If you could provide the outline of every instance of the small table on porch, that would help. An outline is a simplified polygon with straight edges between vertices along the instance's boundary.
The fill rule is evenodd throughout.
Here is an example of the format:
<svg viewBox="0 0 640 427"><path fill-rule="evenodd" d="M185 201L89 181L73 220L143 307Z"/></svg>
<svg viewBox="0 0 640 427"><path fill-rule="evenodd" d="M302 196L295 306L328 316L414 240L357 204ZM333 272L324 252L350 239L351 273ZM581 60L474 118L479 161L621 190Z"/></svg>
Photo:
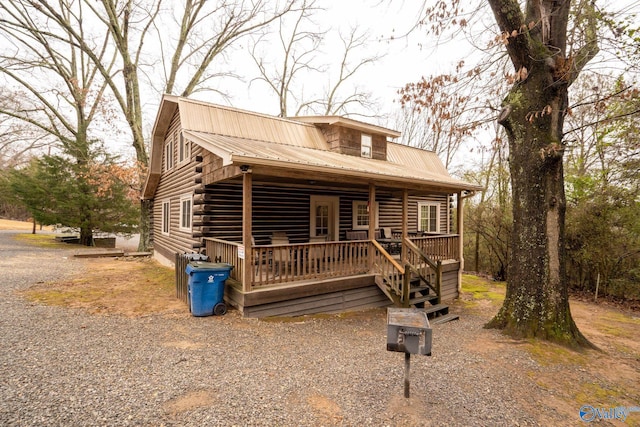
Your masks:
<svg viewBox="0 0 640 427"><path fill-rule="evenodd" d="M398 239L388 238L381 238L377 240L383 247L388 253L392 255L401 253L402 240Z"/></svg>

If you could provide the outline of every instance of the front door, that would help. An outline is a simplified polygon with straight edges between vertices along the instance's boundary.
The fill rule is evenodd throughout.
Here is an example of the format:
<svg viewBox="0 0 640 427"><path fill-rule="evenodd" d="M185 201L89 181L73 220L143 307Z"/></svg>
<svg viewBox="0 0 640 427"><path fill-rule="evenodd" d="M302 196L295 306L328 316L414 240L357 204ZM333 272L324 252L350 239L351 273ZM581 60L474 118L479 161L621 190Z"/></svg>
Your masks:
<svg viewBox="0 0 640 427"><path fill-rule="evenodd" d="M335 196L311 196L310 205L310 236L313 237L327 236L327 240L332 241L337 241L339 236L339 197Z"/></svg>

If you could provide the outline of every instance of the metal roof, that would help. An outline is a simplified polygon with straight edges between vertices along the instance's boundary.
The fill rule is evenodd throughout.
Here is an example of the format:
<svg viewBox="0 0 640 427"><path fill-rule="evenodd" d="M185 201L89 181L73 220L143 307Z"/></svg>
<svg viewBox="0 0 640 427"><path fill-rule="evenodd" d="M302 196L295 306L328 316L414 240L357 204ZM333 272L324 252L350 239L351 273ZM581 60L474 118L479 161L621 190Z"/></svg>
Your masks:
<svg viewBox="0 0 640 427"><path fill-rule="evenodd" d="M182 129L186 130L213 133L233 137L304 147L328 150L328 144L321 131L316 126L288 119L235 109L230 107L219 106L183 98L178 98L178 105Z"/></svg>
<svg viewBox="0 0 640 427"><path fill-rule="evenodd" d="M443 169L442 164L434 153L427 154L422 161L416 161L410 164L357 157L324 150L207 133L202 132L184 131L185 137L206 150L215 154L223 159L223 165L241 164L271 166L303 170L311 172L323 172L355 177L373 179L389 182L425 184L455 189L468 189L470 184L453 178ZM411 150L404 150L402 146L392 148L393 156L398 159L406 158Z"/></svg>
<svg viewBox="0 0 640 427"><path fill-rule="evenodd" d="M339 175L343 177L365 178L399 184L405 187L432 185L453 191L480 190L480 186L452 178L436 154L432 152L391 142L387 142L387 160L368 159L331 151L323 133L315 124L333 124L393 136L400 135L396 131L336 116L299 118L301 120L281 118L169 95L164 95L153 129L150 170L143 194L143 198L153 198L162 170L162 158L164 139L175 111L179 111L181 127L185 137L222 158L224 165L241 164L270 166Z"/></svg>

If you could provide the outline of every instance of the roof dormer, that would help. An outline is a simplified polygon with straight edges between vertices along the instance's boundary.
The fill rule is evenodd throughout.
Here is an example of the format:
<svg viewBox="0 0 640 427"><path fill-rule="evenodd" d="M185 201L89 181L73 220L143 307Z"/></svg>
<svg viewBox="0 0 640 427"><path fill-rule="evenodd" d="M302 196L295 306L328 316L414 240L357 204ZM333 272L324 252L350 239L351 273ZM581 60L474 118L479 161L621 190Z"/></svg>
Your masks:
<svg viewBox="0 0 640 427"><path fill-rule="evenodd" d="M378 126L338 116L306 116L292 118L295 120L316 125L323 133L329 145L329 149L334 152L360 157L382 160L387 160L387 137L396 138L400 136L400 132L395 131Z"/></svg>

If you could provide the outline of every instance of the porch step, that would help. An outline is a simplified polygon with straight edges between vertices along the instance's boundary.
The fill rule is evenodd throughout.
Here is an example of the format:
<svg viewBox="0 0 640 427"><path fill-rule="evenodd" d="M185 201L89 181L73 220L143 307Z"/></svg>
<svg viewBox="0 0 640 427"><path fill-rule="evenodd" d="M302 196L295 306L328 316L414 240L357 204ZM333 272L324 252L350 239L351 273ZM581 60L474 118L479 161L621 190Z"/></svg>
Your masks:
<svg viewBox="0 0 640 427"><path fill-rule="evenodd" d="M424 285L414 286L412 283L410 287L410 292L412 293L425 291L429 292L430 289L428 285Z"/></svg>
<svg viewBox="0 0 640 427"><path fill-rule="evenodd" d="M435 304L437 305L433 305L425 307L424 311L429 315L429 314L442 315L447 315L449 310L449 306L445 304Z"/></svg>
<svg viewBox="0 0 640 427"><path fill-rule="evenodd" d="M416 306L420 304L424 304L426 302L430 302L437 299L437 295L432 294L428 294L430 295L421 296L414 298L413 298L409 300L410 306Z"/></svg>
<svg viewBox="0 0 640 427"><path fill-rule="evenodd" d="M445 315L436 317L432 319L430 319L430 324L432 325L436 324L440 324L459 319L459 315L455 314L447 314Z"/></svg>

